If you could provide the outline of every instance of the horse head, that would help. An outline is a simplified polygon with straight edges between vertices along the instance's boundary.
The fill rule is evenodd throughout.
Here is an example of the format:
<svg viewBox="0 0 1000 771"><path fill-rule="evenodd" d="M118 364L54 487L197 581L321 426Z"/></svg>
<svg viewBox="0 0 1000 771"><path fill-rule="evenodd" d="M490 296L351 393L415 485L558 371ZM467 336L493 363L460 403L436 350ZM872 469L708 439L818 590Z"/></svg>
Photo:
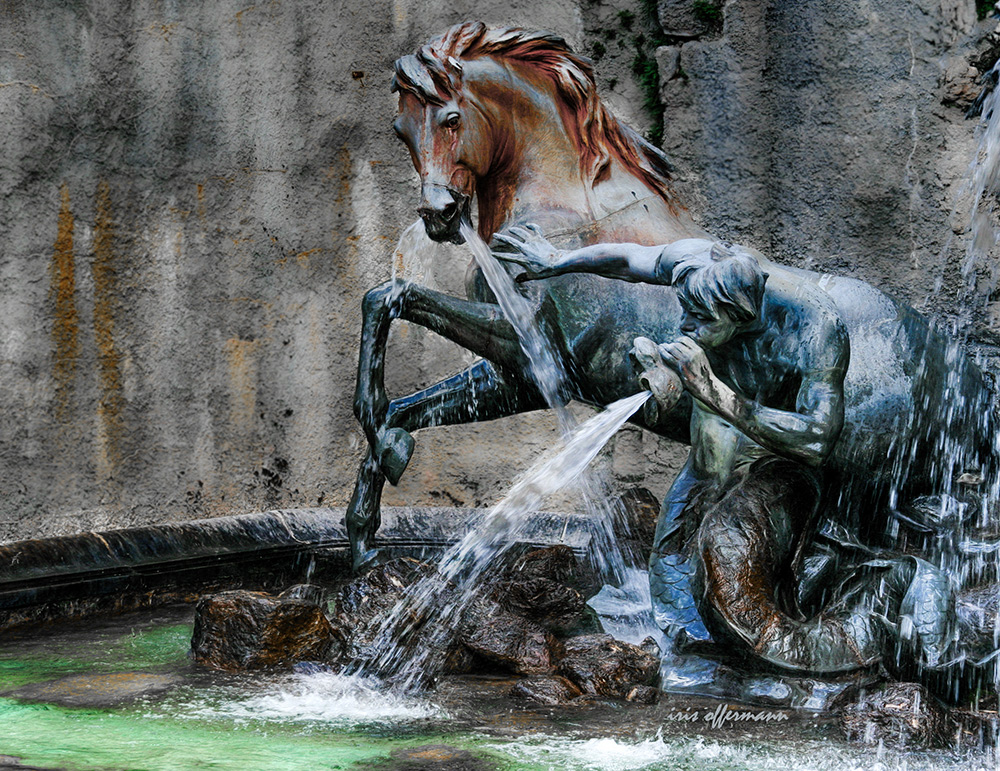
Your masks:
<svg viewBox="0 0 1000 771"><path fill-rule="evenodd" d="M624 171L642 196L654 195L676 212L665 156L612 116L598 99L590 61L574 54L563 39L550 33L512 28L491 29L478 22L467 22L453 27L417 51L396 61L393 88L400 96L394 130L408 148L421 181L421 200L418 210L430 239L461 243L460 222L469 219L472 196L477 198L480 235L487 240L510 216L515 206L534 216L541 210L568 212L582 225L612 210L606 205L598 214L594 186L611 178L613 167ZM629 204L638 197L630 190Z"/></svg>

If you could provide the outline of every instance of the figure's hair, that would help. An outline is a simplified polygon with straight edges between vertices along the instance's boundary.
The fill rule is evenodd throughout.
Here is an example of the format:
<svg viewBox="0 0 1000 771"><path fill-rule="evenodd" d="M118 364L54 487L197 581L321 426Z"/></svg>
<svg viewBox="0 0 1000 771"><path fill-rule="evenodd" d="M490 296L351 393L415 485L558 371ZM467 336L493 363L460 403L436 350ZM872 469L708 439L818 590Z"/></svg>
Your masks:
<svg viewBox="0 0 1000 771"><path fill-rule="evenodd" d="M574 54L564 39L552 33L515 28L488 28L479 21L457 24L413 53L396 60L392 89L412 93L423 102L440 105L459 92L462 85L462 60L487 56L515 62L550 80L554 84L560 103L559 108L566 128L580 156L581 172L590 185L598 183L609 173L611 156L615 157L631 172L637 175L674 210L679 207L670 185L671 163L664 154L615 118L598 99L591 60Z"/></svg>
<svg viewBox="0 0 1000 771"><path fill-rule="evenodd" d="M756 320L760 314L767 275L761 268L756 258L747 252L730 246L716 243L708 250L695 254L684 255L674 266L671 278L681 304L717 320L720 308L724 308L732 319L740 323L746 323Z"/></svg>

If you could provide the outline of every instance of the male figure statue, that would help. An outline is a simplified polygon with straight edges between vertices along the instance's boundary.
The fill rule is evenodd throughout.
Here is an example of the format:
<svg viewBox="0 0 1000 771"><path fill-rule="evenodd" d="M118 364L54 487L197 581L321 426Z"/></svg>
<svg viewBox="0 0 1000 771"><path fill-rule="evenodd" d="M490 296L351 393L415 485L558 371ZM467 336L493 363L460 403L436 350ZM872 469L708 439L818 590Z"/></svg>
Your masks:
<svg viewBox="0 0 1000 771"><path fill-rule="evenodd" d="M851 354L848 332L831 298L820 287L777 265L766 275L753 251L697 238L649 248L633 244L602 244L560 253L534 229L514 228L495 237L518 252L495 255L527 269L517 280L534 280L572 272L585 272L622 280L674 286L684 314L678 339L658 346L663 362L676 371L694 403L691 421L691 453L664 500L650 561L650 585L660 624L699 628L691 599L714 640L745 656L761 658L783 668L812 673L846 671L871 665L887 654L885 632L872 613L873 605L884 600L863 592L838 610L807 619L800 609L798 573L805 549L811 542L821 496L823 467L844 426L844 380ZM916 630L925 650L941 648L947 635L943 619ZM903 593L915 576L912 563L885 566Z"/></svg>

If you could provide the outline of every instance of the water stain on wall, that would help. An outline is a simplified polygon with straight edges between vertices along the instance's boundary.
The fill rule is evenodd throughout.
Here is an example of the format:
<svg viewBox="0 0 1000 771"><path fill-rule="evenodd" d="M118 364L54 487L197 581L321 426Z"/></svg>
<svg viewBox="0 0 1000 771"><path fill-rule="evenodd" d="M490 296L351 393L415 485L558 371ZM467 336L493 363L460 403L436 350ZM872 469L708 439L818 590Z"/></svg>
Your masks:
<svg viewBox="0 0 1000 771"><path fill-rule="evenodd" d="M52 344L53 348L53 378L55 382L55 417L60 424L70 423L72 415L72 401L77 361L80 355L79 334L79 320L75 297L74 218L70 206L69 184L63 183L60 191L61 203L50 271L50 300L53 306Z"/></svg>
<svg viewBox="0 0 1000 771"><path fill-rule="evenodd" d="M95 205L95 220L92 250L92 270L94 282L94 328L98 354L98 368L100 395L98 406L98 470L103 479L112 477L121 459L121 442L124 432L122 415L123 403L121 371L121 357L115 342L114 310L118 291L114 224L110 188L106 180L98 184Z"/></svg>

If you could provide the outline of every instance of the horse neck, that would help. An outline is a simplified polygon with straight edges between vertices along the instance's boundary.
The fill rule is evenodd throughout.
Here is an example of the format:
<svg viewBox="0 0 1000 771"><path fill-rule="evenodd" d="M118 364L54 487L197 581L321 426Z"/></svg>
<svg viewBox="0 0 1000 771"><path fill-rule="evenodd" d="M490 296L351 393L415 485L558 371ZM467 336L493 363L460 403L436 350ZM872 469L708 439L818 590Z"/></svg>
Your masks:
<svg viewBox="0 0 1000 771"><path fill-rule="evenodd" d="M477 190L480 235L486 240L504 226L534 222L550 237L566 241L566 246L605 242L629 242L651 244L665 244L682 238L707 237L707 233L694 222L685 208L671 205L615 159L603 182L592 187L581 178L576 151L572 148L573 169L555 167L544 158L526 158L524 165L502 174L488 174L480 181Z"/></svg>
<svg viewBox="0 0 1000 771"><path fill-rule="evenodd" d="M511 68L506 68L511 89L500 98L485 90L474 96L492 127L491 145L495 148L493 167L476 181L480 236L488 241L492 234L506 225L528 222L538 223L545 232L580 233L578 241L624 241L666 243L680 238L705 236L705 232L695 225L685 209L671 206L615 157L600 183L593 186L581 170L579 151L569 134L551 85L537 82Z"/></svg>
<svg viewBox="0 0 1000 771"><path fill-rule="evenodd" d="M523 141L498 140L514 149L503 160L477 181L477 195L481 235L486 239L506 224L556 216L562 228L595 220L593 202L588 188L581 176L577 154L567 135L558 136L551 129L540 132L533 127L532 132L537 138L536 142L527 141L531 137L518 137Z"/></svg>

